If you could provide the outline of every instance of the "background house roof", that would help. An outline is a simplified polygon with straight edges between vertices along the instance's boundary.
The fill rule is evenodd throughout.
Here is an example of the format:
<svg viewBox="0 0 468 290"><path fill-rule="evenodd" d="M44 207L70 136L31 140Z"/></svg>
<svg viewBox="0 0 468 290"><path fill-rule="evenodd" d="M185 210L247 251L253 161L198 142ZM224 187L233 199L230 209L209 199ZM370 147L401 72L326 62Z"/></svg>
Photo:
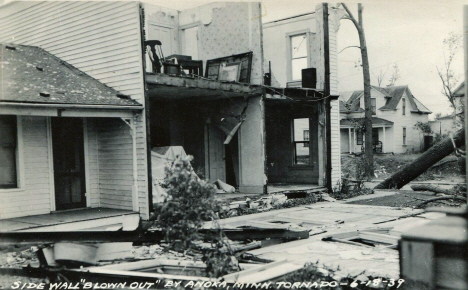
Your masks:
<svg viewBox="0 0 468 290"><path fill-rule="evenodd" d="M414 97L409 89L408 85L403 86L393 86L384 88L380 87L372 86L372 90L373 89L381 93L385 96L387 100L385 105L379 108L379 110L396 110L399 103L401 99L405 92L407 93L409 103L410 103L412 108L411 112L424 113L433 113L419 101ZM351 111L358 111L360 108L360 100L364 93L363 90L358 90L353 92L349 98L346 103Z"/></svg>
<svg viewBox="0 0 468 290"><path fill-rule="evenodd" d="M50 104L83 105L133 106L137 108L142 106L139 103L100 82L73 66L38 47L12 44L0 44L0 102L23 103Z"/></svg>

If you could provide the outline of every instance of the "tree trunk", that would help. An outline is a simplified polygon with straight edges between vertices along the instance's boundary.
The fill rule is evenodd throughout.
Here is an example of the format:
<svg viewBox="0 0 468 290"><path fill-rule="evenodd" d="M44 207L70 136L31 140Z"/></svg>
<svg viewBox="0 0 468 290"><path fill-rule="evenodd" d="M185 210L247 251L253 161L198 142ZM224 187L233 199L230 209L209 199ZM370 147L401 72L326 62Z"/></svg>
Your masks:
<svg viewBox="0 0 468 290"><path fill-rule="evenodd" d="M451 138L447 137L432 147L415 160L396 173L377 185L374 189L390 189L395 188L399 189L416 178L439 161L453 152L454 148ZM454 136L455 146L460 147L465 144L465 129L460 129Z"/></svg>
<svg viewBox="0 0 468 290"><path fill-rule="evenodd" d="M367 177L372 177L374 174L373 155L372 120L371 88L370 79L370 72L368 56L367 48L364 30L363 26L362 11L362 4L358 3L358 16L360 29L358 29L358 32L360 43L362 62L364 89L365 122L364 120L365 132L365 172Z"/></svg>

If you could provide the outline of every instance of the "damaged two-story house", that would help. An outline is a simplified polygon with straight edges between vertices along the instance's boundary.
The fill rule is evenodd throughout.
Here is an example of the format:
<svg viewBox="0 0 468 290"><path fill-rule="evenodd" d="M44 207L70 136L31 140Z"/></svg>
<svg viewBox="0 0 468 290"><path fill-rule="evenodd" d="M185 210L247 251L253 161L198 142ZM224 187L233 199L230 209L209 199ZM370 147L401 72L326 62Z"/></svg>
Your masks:
<svg viewBox="0 0 468 290"><path fill-rule="evenodd" d="M0 6L3 74L14 75L14 79L2 78L9 90L3 91L0 99L1 127L11 138L3 142L10 153L8 166L1 165L2 187L1 219L22 217L74 209L78 220L139 214L145 220L151 213L155 194L154 155L162 156L172 148L194 156L192 164L198 174L211 181L219 180L232 185L243 193L264 193L277 184L304 184L331 188L340 178L337 89L336 72L336 10L323 13L325 5L318 5L314 16L304 21L307 28L307 62L294 69L296 76L298 70L314 68L305 71L309 84L303 88L283 82L274 82L264 85L267 59L272 65L266 79L279 80L286 71L271 55L271 47L277 44L269 35L268 26L262 27L260 3L215 3L180 11L138 2L14 2ZM49 226L77 221L50 221ZM298 134L293 134L295 127L305 125ZM290 50L283 50L284 57L289 58ZM114 219L107 224L122 222ZM296 120L305 120L298 126Z"/></svg>

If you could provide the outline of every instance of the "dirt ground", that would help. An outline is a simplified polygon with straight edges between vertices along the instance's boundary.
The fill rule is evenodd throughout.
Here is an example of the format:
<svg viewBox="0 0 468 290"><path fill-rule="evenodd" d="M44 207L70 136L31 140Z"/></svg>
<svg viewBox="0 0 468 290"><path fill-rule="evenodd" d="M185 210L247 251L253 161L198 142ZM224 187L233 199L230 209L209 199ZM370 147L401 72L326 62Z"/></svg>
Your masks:
<svg viewBox="0 0 468 290"><path fill-rule="evenodd" d="M397 194L387 196L375 198L371 198L347 203L351 204L370 205L383 206L398 207L396 208L405 207L414 208L424 201L433 198L437 196L408 190L402 190ZM460 207L464 204L458 201L448 200L439 201L430 203L423 207ZM368 196L371 197L371 195Z"/></svg>

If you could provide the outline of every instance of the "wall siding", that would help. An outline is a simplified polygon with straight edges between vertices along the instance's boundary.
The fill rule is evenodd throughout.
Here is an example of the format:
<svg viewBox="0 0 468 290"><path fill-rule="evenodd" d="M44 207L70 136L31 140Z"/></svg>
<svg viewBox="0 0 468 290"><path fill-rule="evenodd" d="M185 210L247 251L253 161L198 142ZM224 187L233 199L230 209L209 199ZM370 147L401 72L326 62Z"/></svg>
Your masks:
<svg viewBox="0 0 468 290"><path fill-rule="evenodd" d="M80 69L96 79L144 104L144 90L140 33L139 4L135 2L13 2L4 6L0 12L2 23L0 27L0 42L5 42L38 46ZM136 122L138 164L138 185L140 212L143 218L148 218L147 170L146 151L145 117L139 116ZM98 182L96 178L90 181L91 202L90 206L99 206L97 187ZM90 144L90 153L95 159L97 150L94 145ZM97 170L96 164L90 164L90 175ZM90 138L93 132L91 128Z"/></svg>
<svg viewBox="0 0 468 290"><path fill-rule="evenodd" d="M18 139L18 143L22 142L23 147L22 158L23 162L19 164L20 170L24 170L24 180L22 180L23 187L19 189L0 189L0 219L29 215L50 213L50 205L49 162L47 126L47 117L17 117L21 119L23 130Z"/></svg>
<svg viewBox="0 0 468 290"><path fill-rule="evenodd" d="M99 192L100 192L99 201L101 206L106 207L132 210L133 161L131 128L120 119L114 119L104 120L100 119L95 123L97 127L98 152Z"/></svg>

